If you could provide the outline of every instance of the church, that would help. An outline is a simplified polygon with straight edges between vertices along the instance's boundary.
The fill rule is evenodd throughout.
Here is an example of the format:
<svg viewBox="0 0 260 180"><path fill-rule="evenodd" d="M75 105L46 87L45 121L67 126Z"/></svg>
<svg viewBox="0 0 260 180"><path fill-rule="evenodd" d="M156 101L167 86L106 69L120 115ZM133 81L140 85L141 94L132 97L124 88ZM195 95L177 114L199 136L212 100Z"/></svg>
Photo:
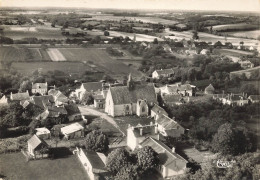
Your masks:
<svg viewBox="0 0 260 180"><path fill-rule="evenodd" d="M149 109L154 106L157 102L157 99L154 86L153 84L139 84L133 81L131 74L130 74L128 78L127 84L126 86L122 86L110 87L107 94L105 105L105 112L114 117L119 116L133 115L144 116L148 116L149 112Z"/></svg>

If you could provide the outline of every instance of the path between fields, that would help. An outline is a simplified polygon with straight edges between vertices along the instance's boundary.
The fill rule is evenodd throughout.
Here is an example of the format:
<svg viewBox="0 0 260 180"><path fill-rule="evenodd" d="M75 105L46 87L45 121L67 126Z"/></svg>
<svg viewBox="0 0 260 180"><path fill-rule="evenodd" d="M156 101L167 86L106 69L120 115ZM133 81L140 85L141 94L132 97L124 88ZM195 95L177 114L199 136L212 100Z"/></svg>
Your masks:
<svg viewBox="0 0 260 180"><path fill-rule="evenodd" d="M98 110L91 108L93 107L87 106L78 106L79 109L82 115L95 115L100 117L106 120L118 129L123 135L123 136L127 136L125 134L120 128L117 124L112 117L108 116L106 113L98 111Z"/></svg>

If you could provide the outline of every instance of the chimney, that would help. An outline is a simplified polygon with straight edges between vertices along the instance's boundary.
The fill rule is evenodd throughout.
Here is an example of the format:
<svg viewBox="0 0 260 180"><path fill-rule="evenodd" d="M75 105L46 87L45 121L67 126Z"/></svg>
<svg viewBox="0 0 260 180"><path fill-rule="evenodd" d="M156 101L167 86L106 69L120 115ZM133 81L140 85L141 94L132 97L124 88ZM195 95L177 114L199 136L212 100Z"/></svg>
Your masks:
<svg viewBox="0 0 260 180"><path fill-rule="evenodd" d="M143 128L140 128L140 136L143 136Z"/></svg>
<svg viewBox="0 0 260 180"><path fill-rule="evenodd" d="M155 127L155 134L158 134L158 128L156 124Z"/></svg>
<svg viewBox="0 0 260 180"><path fill-rule="evenodd" d="M172 152L175 153L175 147L172 147Z"/></svg>

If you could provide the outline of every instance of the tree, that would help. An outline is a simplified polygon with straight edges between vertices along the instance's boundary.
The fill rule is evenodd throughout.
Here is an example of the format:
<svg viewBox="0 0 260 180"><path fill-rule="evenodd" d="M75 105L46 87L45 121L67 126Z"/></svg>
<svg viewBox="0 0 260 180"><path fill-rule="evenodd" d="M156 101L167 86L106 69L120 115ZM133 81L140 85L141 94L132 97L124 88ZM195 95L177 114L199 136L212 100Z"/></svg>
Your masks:
<svg viewBox="0 0 260 180"><path fill-rule="evenodd" d="M110 34L108 31L104 31L104 36L109 36Z"/></svg>
<svg viewBox="0 0 260 180"><path fill-rule="evenodd" d="M140 175L138 173L138 167L134 165L130 165L122 167L116 175L114 179L117 180L136 180L140 179Z"/></svg>
<svg viewBox="0 0 260 180"><path fill-rule="evenodd" d="M192 37L195 41L196 40L199 39L198 32L199 31L195 30L191 32L193 33Z"/></svg>
<svg viewBox="0 0 260 180"><path fill-rule="evenodd" d="M32 86L32 83L28 80L23 81L20 85L19 92L26 92L28 89L28 91L31 90Z"/></svg>
<svg viewBox="0 0 260 180"><path fill-rule="evenodd" d="M4 138L8 136L7 135L8 129L7 131L7 126L1 123L0 126L0 138Z"/></svg>
<svg viewBox="0 0 260 180"><path fill-rule="evenodd" d="M240 92L245 93L249 96L250 95L255 95L259 93L259 87L257 91L257 86L254 84L244 83L240 88Z"/></svg>
<svg viewBox="0 0 260 180"><path fill-rule="evenodd" d="M153 42L153 44L158 44L158 39L156 37Z"/></svg>
<svg viewBox="0 0 260 180"><path fill-rule="evenodd" d="M9 127L14 127L18 126L23 125L24 121L22 120L24 120L22 116L23 112L23 107L17 102L12 102L7 110L6 115L3 117L2 122L5 125Z"/></svg>
<svg viewBox="0 0 260 180"><path fill-rule="evenodd" d="M85 139L85 146L87 150L88 150L99 152L103 152L101 153L107 152L109 143L107 136L100 131L95 130L89 133L88 133Z"/></svg>
<svg viewBox="0 0 260 180"><path fill-rule="evenodd" d="M159 158L158 153L156 153L150 146L146 146L142 148L137 151L138 164L140 168L144 170L144 171L153 169L154 168L158 167L159 163Z"/></svg>
<svg viewBox="0 0 260 180"><path fill-rule="evenodd" d="M116 174L116 172L119 172L121 168L126 167L130 164L130 157L129 153L124 149L122 148L118 148L112 151L112 152L108 154L106 167L107 167L108 170L114 174Z"/></svg>

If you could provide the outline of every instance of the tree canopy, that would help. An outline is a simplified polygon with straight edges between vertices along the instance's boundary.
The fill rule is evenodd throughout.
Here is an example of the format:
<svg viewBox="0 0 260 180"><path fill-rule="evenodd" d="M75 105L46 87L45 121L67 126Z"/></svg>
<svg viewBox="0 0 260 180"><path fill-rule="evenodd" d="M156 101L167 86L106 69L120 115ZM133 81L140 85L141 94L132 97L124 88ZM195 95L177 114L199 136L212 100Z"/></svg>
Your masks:
<svg viewBox="0 0 260 180"><path fill-rule="evenodd" d="M100 131L95 130L89 133L88 133L85 139L85 146L87 150L90 150L98 152L103 152L101 153L107 152L109 143L107 136Z"/></svg>

